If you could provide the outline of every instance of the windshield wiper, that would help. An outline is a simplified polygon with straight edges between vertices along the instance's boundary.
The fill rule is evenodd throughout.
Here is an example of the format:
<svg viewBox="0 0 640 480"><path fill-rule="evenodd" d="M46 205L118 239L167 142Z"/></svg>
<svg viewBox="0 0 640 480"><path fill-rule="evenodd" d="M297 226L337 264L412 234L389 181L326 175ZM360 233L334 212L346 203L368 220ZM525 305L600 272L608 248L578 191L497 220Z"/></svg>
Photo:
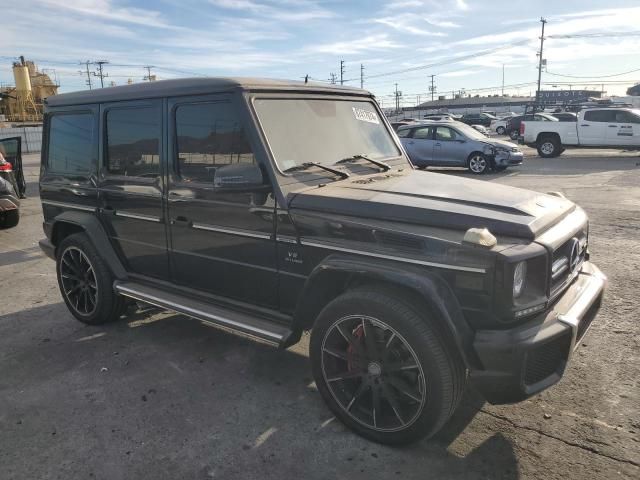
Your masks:
<svg viewBox="0 0 640 480"><path fill-rule="evenodd" d="M365 155L357 154L350 157L347 157L335 163L336 164L349 163L361 159L365 160L383 169L384 173L388 171L392 168L389 165L381 161L375 160Z"/></svg>
<svg viewBox="0 0 640 480"><path fill-rule="evenodd" d="M341 177L341 179L346 179L351 176L346 172L327 166L317 162L306 162L283 170L284 173L307 170L309 168L314 166L324 170L332 173Z"/></svg>

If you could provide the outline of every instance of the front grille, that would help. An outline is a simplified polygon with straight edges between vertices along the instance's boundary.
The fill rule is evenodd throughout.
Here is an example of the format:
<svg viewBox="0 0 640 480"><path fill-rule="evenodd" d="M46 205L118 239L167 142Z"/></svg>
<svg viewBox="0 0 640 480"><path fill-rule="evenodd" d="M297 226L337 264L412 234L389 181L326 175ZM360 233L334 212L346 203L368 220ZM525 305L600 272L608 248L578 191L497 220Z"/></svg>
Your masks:
<svg viewBox="0 0 640 480"><path fill-rule="evenodd" d="M552 296L562 288L569 277L578 270L585 259L587 250L587 237L585 231L578 231L576 235L570 239L553 252L551 267L551 292Z"/></svg>
<svg viewBox="0 0 640 480"><path fill-rule="evenodd" d="M535 347L528 351L525 365L524 384L529 386L537 383L556 373L560 373L563 368L567 360L572 338L572 332L569 330L563 334L541 345Z"/></svg>

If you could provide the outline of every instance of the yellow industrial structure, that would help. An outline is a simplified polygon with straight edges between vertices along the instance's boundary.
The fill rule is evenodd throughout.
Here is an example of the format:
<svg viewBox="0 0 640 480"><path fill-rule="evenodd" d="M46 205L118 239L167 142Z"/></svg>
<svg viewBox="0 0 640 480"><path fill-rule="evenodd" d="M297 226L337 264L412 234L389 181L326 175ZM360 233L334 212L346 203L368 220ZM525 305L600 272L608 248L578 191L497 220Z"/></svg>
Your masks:
<svg viewBox="0 0 640 480"><path fill-rule="evenodd" d="M46 97L57 94L59 85L53 81L48 74L39 71L33 61L27 61L21 56L19 61L13 63L13 71L15 86L5 87L0 87L0 115L3 115L8 122L42 122L43 110L43 102Z"/></svg>

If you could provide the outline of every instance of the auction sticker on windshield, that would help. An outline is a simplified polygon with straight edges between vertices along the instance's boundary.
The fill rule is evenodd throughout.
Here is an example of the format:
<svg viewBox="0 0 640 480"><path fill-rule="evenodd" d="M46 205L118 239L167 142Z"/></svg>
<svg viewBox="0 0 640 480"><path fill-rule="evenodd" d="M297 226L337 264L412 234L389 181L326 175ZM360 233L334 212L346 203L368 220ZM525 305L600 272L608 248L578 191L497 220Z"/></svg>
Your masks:
<svg viewBox="0 0 640 480"><path fill-rule="evenodd" d="M379 120L376 113L371 111L355 107L352 107L353 112L356 119L366 122L370 123L379 124Z"/></svg>

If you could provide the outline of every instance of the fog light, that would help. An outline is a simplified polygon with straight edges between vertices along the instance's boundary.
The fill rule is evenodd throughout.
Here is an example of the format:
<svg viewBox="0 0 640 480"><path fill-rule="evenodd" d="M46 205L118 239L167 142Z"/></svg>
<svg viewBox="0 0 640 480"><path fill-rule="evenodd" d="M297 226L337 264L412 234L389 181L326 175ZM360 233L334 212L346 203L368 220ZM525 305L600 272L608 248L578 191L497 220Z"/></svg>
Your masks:
<svg viewBox="0 0 640 480"><path fill-rule="evenodd" d="M541 304L533 307L528 308L521 310L515 312L515 317L518 318L529 315L536 312L543 310L545 306L545 304Z"/></svg>
<svg viewBox="0 0 640 480"><path fill-rule="evenodd" d="M513 297L516 298L520 296L524 290L526 274L526 262L522 261L517 264L514 270L513 287Z"/></svg>

